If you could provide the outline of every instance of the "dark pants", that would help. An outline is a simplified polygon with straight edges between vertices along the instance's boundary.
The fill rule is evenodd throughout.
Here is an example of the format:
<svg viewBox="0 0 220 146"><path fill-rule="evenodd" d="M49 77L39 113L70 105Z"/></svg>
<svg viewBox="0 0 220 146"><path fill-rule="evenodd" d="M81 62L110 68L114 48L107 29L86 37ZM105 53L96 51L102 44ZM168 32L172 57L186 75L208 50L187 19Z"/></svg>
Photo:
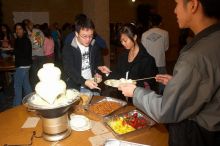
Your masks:
<svg viewBox="0 0 220 146"><path fill-rule="evenodd" d="M185 121L175 124L170 124L168 125L169 135L169 146L220 146L220 131L214 132L212 132L208 131L200 126L195 122L190 120L185 120Z"/></svg>

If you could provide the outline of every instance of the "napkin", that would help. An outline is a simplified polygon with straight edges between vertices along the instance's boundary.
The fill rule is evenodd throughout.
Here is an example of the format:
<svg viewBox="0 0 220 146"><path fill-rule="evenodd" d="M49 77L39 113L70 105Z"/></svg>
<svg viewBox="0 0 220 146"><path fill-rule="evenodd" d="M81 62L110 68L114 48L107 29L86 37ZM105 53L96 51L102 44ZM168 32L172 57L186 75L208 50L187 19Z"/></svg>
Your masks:
<svg viewBox="0 0 220 146"><path fill-rule="evenodd" d="M21 128L35 128L36 127L38 122L40 119L39 117L28 117L24 123Z"/></svg>

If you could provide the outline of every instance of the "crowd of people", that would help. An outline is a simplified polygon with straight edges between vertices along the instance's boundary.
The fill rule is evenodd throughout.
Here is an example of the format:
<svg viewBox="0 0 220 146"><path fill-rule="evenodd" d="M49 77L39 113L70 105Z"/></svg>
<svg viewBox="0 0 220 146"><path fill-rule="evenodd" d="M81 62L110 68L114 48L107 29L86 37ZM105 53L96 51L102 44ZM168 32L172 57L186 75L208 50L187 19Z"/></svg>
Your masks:
<svg viewBox="0 0 220 146"><path fill-rule="evenodd" d="M14 56L15 60L15 72L13 76L8 78L14 78L12 83L14 87L14 97L13 106L20 105L23 96L28 94L34 90L36 84L39 80L37 76L37 71L41 68L44 63L50 62L55 64L60 67L62 66L62 57L61 55L62 51L63 43L67 34L72 33L72 25L67 23L66 23L62 29L58 29L57 23L55 23L50 26L46 23L40 25L38 24L34 24L28 19L24 19L23 21L15 24L12 30L7 24L1 24L0 35L0 47L2 48L0 52L0 58L2 59ZM8 49L13 49L9 51L5 51L2 49ZM0 77L2 81L4 77ZM0 85L3 86L3 81Z"/></svg>
<svg viewBox="0 0 220 146"><path fill-rule="evenodd" d="M220 14L219 10L220 4L219 0L175 0L176 4L175 11L179 28L187 28L191 29L195 36L184 47L181 51L172 75L166 74L165 52L169 49L169 33L159 27L163 19L157 14L151 16L150 20L151 28L138 37L136 25L132 23L122 25L118 33L120 42L124 48L124 52L119 56L115 69L108 68L103 62L102 55L102 46L106 47L104 41L95 31L95 26L92 20L83 14L77 15L74 21L74 28L69 25L64 26L70 30L69 36L66 28L63 34L58 28L56 22L49 30L48 23L35 27L30 20L25 20L21 23L15 24L15 30L16 38L11 34L6 25L2 25L1 31L9 31L1 36L1 45L7 48L7 43L11 41L15 50L15 61L16 69L14 77L15 98L14 103L15 106L20 104L22 97L22 87L24 87L25 95L31 92L31 84L33 89L37 81L37 70L46 62L57 62L58 65L62 65L66 83L68 88L74 88L82 92L90 92L93 94L99 94L100 87L94 78L117 79L123 78L136 79L151 77L155 77L154 79L141 81L136 84L129 83L121 84L117 90L113 90L109 87L103 93L110 95L113 91L116 97L132 97L133 104L159 123L166 123L169 131L169 146L215 146L220 145L220 75L220 45L219 41L220 33L220 23L219 25ZM29 68L30 70L30 83L29 82ZM66 38L62 40L62 35Z"/></svg>

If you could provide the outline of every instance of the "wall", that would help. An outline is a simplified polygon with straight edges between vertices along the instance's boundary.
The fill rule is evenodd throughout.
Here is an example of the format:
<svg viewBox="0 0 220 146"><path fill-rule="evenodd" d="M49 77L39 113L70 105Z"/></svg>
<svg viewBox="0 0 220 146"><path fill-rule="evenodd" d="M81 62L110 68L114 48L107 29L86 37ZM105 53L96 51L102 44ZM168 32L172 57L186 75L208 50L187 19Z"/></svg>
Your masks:
<svg viewBox="0 0 220 146"><path fill-rule="evenodd" d="M83 12L90 17L94 21L96 29L96 31L105 41L107 45L107 48L104 49L108 49L108 52L110 52L109 45L110 28L108 27L109 25L109 1L112 1L110 0L83 0ZM109 53L104 56L104 61L105 65L110 66L110 58Z"/></svg>
<svg viewBox="0 0 220 146"><path fill-rule="evenodd" d="M81 0L2 0L2 10L4 15L3 17L3 21L11 26L13 26L13 17L12 12L15 11L21 12L28 11L45 11L49 12L50 21L49 19L49 21L50 23L57 22L62 25L63 23L68 22L73 22L74 16L77 14L82 12L82 4Z"/></svg>
<svg viewBox="0 0 220 146"><path fill-rule="evenodd" d="M110 22L113 23L118 23L122 22L126 23L131 22L135 20L136 20L136 9L138 5L143 4L149 4L153 6L157 6L157 1L159 0L136 0L136 2L134 3L131 2L131 0L109 0L110 10Z"/></svg>
<svg viewBox="0 0 220 146"><path fill-rule="evenodd" d="M158 9L159 14L161 14L163 18L163 27L169 31L170 37L170 48L167 54L167 59L172 61L176 59L178 55L178 41L179 31L174 12L175 2L174 0L138 0L134 3L131 2L131 0L109 0L109 14L110 16L109 21L113 23L120 22L125 22L123 23L134 21L136 18L136 9L139 4L150 4L154 6ZM13 25L13 21L12 14L13 11L48 11L50 15L50 23L57 22L62 25L65 22L73 22L74 16L79 13L83 11L83 0L2 0L2 9L4 16L3 21L11 26ZM93 5L92 3L88 6L92 7ZM100 22L100 19L96 20Z"/></svg>
<svg viewBox="0 0 220 146"><path fill-rule="evenodd" d="M161 26L169 32L170 42L170 47L167 53L166 52L166 57L168 61L175 61L177 58L179 54L178 53L179 46L178 43L179 30L177 21L176 16L174 13L175 3L175 1L173 0L166 0L166 2L163 1L165 0L159 0L158 5L158 12L163 18L163 26Z"/></svg>

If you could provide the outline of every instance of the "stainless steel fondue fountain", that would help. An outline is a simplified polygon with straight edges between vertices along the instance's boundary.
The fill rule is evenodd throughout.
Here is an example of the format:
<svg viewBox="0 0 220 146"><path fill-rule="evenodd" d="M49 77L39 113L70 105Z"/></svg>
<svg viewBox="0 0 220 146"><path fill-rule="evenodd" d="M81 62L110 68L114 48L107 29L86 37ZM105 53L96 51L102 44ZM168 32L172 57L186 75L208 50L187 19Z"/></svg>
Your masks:
<svg viewBox="0 0 220 146"><path fill-rule="evenodd" d="M74 97L70 100L68 100L68 102L60 104L61 105L38 105L35 103L33 103L35 97L36 98L40 98L37 94L33 93L30 94L24 97L23 102L24 105L31 109L35 109L38 113L39 111L42 121L42 125L43 131L42 135L45 140L52 141L56 141L61 140L67 137L71 134L71 129L69 124L68 113L69 108L77 101L79 100L79 96Z"/></svg>

